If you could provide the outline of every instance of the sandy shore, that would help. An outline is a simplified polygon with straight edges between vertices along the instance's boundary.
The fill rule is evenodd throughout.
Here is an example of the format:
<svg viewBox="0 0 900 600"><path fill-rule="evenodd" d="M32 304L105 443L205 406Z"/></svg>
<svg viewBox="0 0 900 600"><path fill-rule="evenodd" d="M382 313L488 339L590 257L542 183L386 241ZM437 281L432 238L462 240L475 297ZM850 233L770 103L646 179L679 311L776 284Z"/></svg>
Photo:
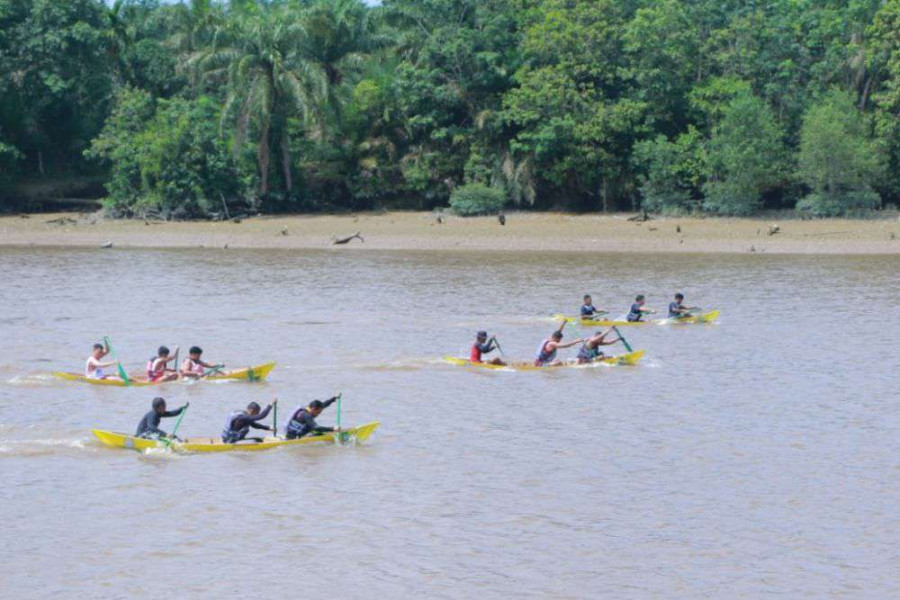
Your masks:
<svg viewBox="0 0 900 600"><path fill-rule="evenodd" d="M629 222L626 215L571 215L555 213L508 213L506 226L501 226L495 217L473 218L444 217L444 223L438 223L433 213L417 212L336 215L258 217L235 222L196 222L146 223L142 221L102 220L93 215L48 214L0 217L0 246L48 246L97 247L111 242L116 247L187 248L195 247L264 248L330 248L352 251L371 249L426 250L458 250L723 253L900 254L900 219L867 220L777 221L780 231L774 235L767 234L773 220L733 219L658 218L644 223ZM351 235L359 230L365 241L354 240L343 246L332 246L332 239Z"/></svg>

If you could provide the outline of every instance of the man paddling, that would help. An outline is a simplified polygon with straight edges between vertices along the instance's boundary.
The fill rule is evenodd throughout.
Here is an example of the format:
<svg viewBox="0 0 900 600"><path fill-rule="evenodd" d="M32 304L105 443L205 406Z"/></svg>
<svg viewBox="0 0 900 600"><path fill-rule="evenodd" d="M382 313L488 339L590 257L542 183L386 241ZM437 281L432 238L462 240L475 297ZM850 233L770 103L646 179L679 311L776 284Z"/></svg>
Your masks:
<svg viewBox="0 0 900 600"><path fill-rule="evenodd" d="M583 299L583 304L580 308L580 315L582 320L589 320L606 312L596 308L592 303L592 299L590 295L585 295Z"/></svg>
<svg viewBox="0 0 900 600"><path fill-rule="evenodd" d="M564 321L558 330L554 331L549 338L544 340L539 348L534 360L534 366L538 367L553 366L558 366L562 364L562 361L556 360L558 350L571 347L584 341L580 338L568 343L562 343L563 334L562 331L567 321Z"/></svg>
<svg viewBox="0 0 900 600"><path fill-rule="evenodd" d="M168 381L177 380L179 376L178 372L173 368L169 368L168 363L175 361L175 356L170 354L170 350L165 346L160 346L158 349L157 357L149 359L147 366L147 377L149 382L154 383L159 383ZM178 352L178 346L175 346L175 352Z"/></svg>
<svg viewBox="0 0 900 600"><path fill-rule="evenodd" d="M631 306L630 311L627 316L627 322L640 322L646 314L652 314L657 311L650 309L645 306L646 301L644 295L640 294L635 297L635 301Z"/></svg>
<svg viewBox="0 0 900 600"><path fill-rule="evenodd" d="M506 364L501 358L497 357L484 362L482 355L492 352L497 348L496 339L493 335L488 340L488 335L486 331L479 331L476 335L476 340L471 349L470 356L470 362L478 364L483 363L502 366Z"/></svg>
<svg viewBox="0 0 900 600"><path fill-rule="evenodd" d="M600 349L600 347L615 344L623 339L618 337L614 340L608 341L606 338L612 331L611 327L604 332L597 332L585 341L582 347L579 351L577 357L579 364L586 364L604 358L605 354Z"/></svg>
<svg viewBox="0 0 900 600"><path fill-rule="evenodd" d="M324 410L338 399L338 395L323 401L315 400L307 406L296 409L289 420L285 430L286 439L290 440L301 438L310 434L318 434L336 431L331 427L319 426L315 420Z"/></svg>
<svg viewBox="0 0 900 600"><path fill-rule="evenodd" d="M203 350L197 346L192 346L189 351L189 355L182 363L180 367L179 373L183 378L198 379L202 377L206 374L205 369L222 369L224 365L209 364L201 359Z"/></svg>
<svg viewBox="0 0 900 600"><path fill-rule="evenodd" d="M162 418L169 418L178 416L189 407L189 402L180 408L172 411L166 411L166 400L158 396L152 402L152 410L146 414L139 423L135 436L142 438L150 439L154 436L160 439L168 438L168 434L158 427Z"/></svg>
<svg viewBox="0 0 900 600"><path fill-rule="evenodd" d="M271 427L258 422L266 418L274 406L277 405L278 399L261 411L259 405L255 402L250 402L245 410L237 411L232 413L227 417L222 434L222 441L225 443L236 443L245 439L251 428L269 431L276 431ZM261 442L263 438L250 438L252 441Z"/></svg>
<svg viewBox="0 0 900 600"><path fill-rule="evenodd" d="M85 377L89 379L116 380L121 380L119 376L106 374L103 369L117 366L119 361L102 362L102 358L109 354L110 351L108 347L99 343L93 345L92 353L86 361L85 368Z"/></svg>
<svg viewBox="0 0 900 600"><path fill-rule="evenodd" d="M684 299L684 295L681 293L676 293L674 297L674 301L669 303L668 308L668 318L673 318L677 319L691 316L691 312L699 309L696 307L685 307L683 303Z"/></svg>

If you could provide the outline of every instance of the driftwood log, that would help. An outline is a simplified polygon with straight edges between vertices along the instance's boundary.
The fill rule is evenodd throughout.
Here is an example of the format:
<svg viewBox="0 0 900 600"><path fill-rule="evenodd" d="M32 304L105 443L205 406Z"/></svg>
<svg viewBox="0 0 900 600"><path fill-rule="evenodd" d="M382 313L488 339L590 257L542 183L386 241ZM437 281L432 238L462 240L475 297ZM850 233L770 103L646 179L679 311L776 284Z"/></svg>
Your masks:
<svg viewBox="0 0 900 600"><path fill-rule="evenodd" d="M628 221L637 222L644 222L648 221L652 219L646 210L644 210L639 214L634 216L627 219Z"/></svg>
<svg viewBox="0 0 900 600"><path fill-rule="evenodd" d="M342 238L335 239L334 237L332 240L332 245L341 245L349 243L352 239L358 239L364 243L364 240L361 235L361 231L357 231L356 233L350 236Z"/></svg>

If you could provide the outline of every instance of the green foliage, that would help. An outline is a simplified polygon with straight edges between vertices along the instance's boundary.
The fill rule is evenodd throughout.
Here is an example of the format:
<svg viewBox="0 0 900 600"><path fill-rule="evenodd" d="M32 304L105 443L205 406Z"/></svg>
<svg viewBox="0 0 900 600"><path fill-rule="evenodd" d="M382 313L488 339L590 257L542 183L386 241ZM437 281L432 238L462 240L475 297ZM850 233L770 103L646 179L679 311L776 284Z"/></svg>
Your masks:
<svg viewBox="0 0 900 600"><path fill-rule="evenodd" d="M151 211L167 217L185 218L206 216L220 210L226 198L230 199L238 192L236 168L224 141L220 138L217 125L218 106L211 99L202 97L194 101L179 99L153 101L148 93L124 88L119 94L116 107L105 129L95 141L88 153L90 157L108 160L113 167L107 188L109 192L108 206L117 214L138 215Z"/></svg>
<svg viewBox="0 0 900 600"><path fill-rule="evenodd" d="M377 7L361 0L0 0L0 168L6 177L0 195L25 180L108 172L109 204L125 215L152 209L173 215L200 216L218 210L221 195L263 211L434 207L446 205L452 191L467 183L507 190L507 201L530 207L613 211L643 207L663 211L748 215L767 208L789 208L807 188L813 194L799 206L803 211L829 215L869 206L900 201L900 0L800 1L763 3L662 0L386 0ZM834 146L836 185L820 184L826 161L805 140L818 136ZM843 121L823 104L833 88L845 94ZM861 158L878 154L885 168L875 168Z"/></svg>
<svg viewBox="0 0 900 600"><path fill-rule="evenodd" d="M752 214L762 208L762 194L784 182L786 170L786 158L782 141L783 133L767 106L758 98L749 94L740 94L723 111L721 122L714 128L708 148L708 181L703 187L705 198L703 205L704 210L718 214L743 216Z"/></svg>
<svg viewBox="0 0 900 600"><path fill-rule="evenodd" d="M502 209L506 201L506 195L503 190L476 183L462 186L454 190L451 194L449 203L452 210L460 216L471 216L497 213Z"/></svg>
<svg viewBox="0 0 900 600"><path fill-rule="evenodd" d="M816 216L838 216L862 210L877 208L881 198L871 189L878 178L880 168L879 157L874 144L868 136L868 124L862 115L856 110L853 98L841 91L834 90L809 109L803 120L797 177L813 191L798 204L798 209Z"/></svg>
<svg viewBox="0 0 900 600"><path fill-rule="evenodd" d="M642 207L647 210L671 214L695 213L700 207L701 189L707 162L703 140L696 129L690 128L688 132L671 141L660 135L656 139L640 142L635 146L634 159L637 167L643 174L639 176Z"/></svg>

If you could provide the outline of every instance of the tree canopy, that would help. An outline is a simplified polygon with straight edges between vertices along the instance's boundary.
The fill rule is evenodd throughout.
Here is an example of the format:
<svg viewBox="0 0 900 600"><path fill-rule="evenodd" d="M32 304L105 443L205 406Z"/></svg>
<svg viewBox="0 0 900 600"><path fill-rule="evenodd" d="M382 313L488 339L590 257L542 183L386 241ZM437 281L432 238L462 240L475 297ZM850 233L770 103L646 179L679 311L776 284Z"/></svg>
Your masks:
<svg viewBox="0 0 900 600"><path fill-rule="evenodd" d="M647 209L661 212L751 215L771 207L820 216L856 213L900 202L900 0L797 0L773 3L660 0L385 0L377 7L358 0L189 0L174 4L157 0L0 0L0 202L12 208L28 183L90 177L104 181L109 211L118 216L157 214L167 218L205 218L225 209L266 212L444 207L478 197L477 205L594 211Z"/></svg>

